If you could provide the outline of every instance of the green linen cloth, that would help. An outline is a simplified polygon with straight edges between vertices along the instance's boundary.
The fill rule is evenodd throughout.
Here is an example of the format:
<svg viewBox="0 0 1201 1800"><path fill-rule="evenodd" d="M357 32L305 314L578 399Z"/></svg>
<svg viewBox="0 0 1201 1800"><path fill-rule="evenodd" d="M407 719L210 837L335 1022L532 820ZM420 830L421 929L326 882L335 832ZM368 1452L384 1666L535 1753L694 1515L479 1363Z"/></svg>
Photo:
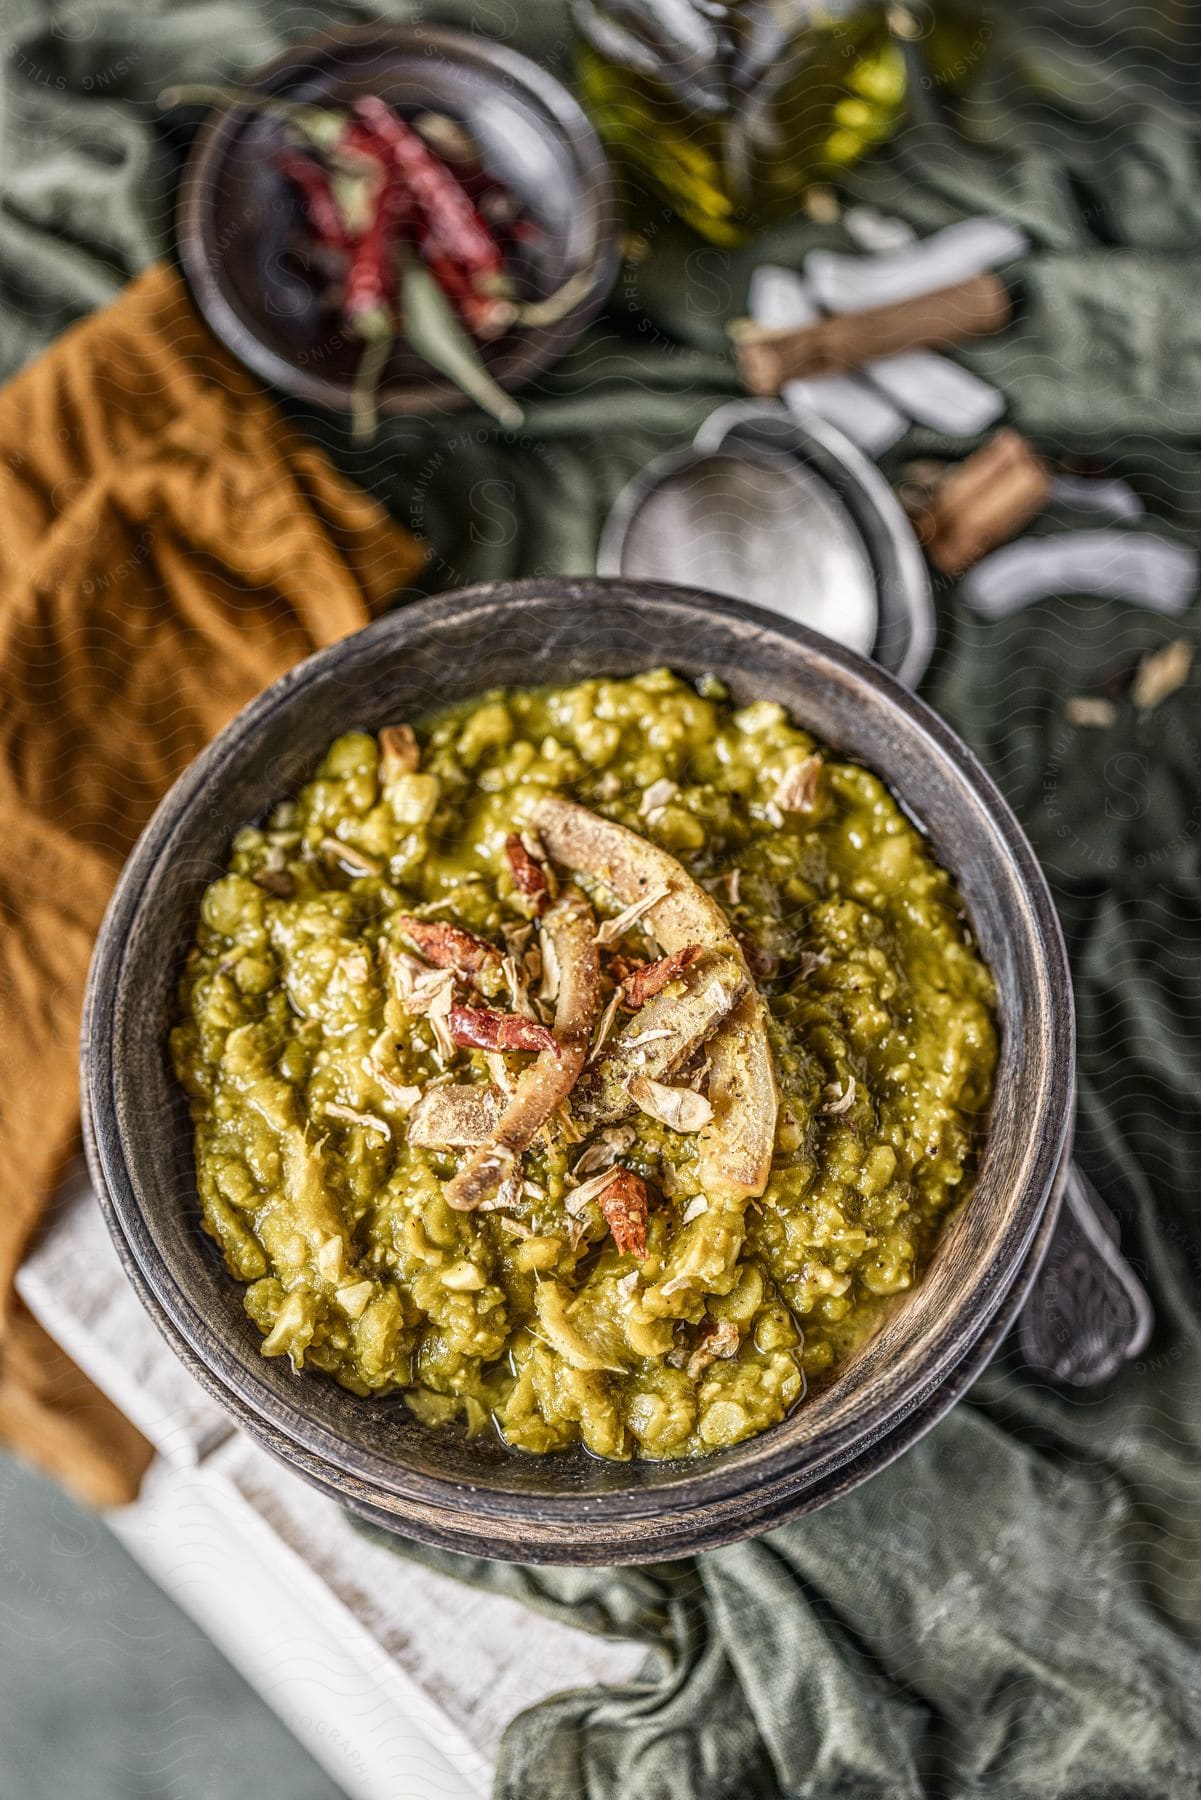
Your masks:
<svg viewBox="0 0 1201 1800"><path fill-rule="evenodd" d="M1064 1394L1032 1380L1009 1349L927 1439L873 1482L806 1521L688 1563L621 1571L541 1570L411 1553L584 1625L647 1645L646 1675L630 1688L562 1695L512 1723L496 1783L503 1800L712 1800L761 1796L1163 1800L1201 1788L1201 1128L1201 717L1198 676L1149 714L1122 698L1110 729L1072 727L1063 710L1070 696L1112 690L1145 650L1198 629L1195 605L1181 621L1067 592L995 623L977 618L945 584L939 594L941 646L925 691L982 754L1023 819L1054 888L1072 955L1081 1028L1079 1158L1119 1217L1124 1246L1150 1287L1158 1325L1145 1357L1100 1392ZM983 44L985 78L951 130L934 101L848 189L927 231L973 212L999 213L1027 230L1032 250L1007 273L1020 304L1013 327L961 357L1006 392L1011 420L1051 453L1100 458L1147 502L1146 528L1201 545L1201 208L1196 119L1154 90L1150 57L1120 52L1127 10L1110 4L1097 59L1074 53L1061 25ZM599 522L625 478L736 391L722 333L760 259L795 265L814 244L847 245L840 226L794 225L733 256L699 244L652 205L641 223L647 254L620 277L607 318L529 396L524 430L500 433L476 415L390 424L371 447L352 447L338 421L293 408L345 467L434 543L433 586L492 576L590 569ZM169 204L183 130L162 131L152 100L168 81L238 73L311 26L368 11L227 0L130 8L83 0L68 8L9 4L0 185L0 354L11 369L169 245ZM568 33L559 3L464 2L435 11L562 61ZM915 429L887 462L952 446ZM1098 523L1053 505L1037 531ZM398 5L370 10L401 19L422 9Z"/></svg>

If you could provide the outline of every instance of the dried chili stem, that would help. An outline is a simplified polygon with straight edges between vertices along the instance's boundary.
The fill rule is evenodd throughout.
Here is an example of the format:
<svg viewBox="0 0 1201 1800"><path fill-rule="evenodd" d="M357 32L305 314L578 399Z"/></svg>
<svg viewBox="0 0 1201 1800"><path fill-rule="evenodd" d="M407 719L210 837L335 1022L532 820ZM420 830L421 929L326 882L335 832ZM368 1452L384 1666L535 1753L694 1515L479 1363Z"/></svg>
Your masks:
<svg viewBox="0 0 1201 1800"><path fill-rule="evenodd" d="M359 441L371 441L378 428L378 403L379 387L395 341L392 335L382 334L365 340L355 376L352 395L352 436Z"/></svg>
<svg viewBox="0 0 1201 1800"><path fill-rule="evenodd" d="M158 94L156 104L165 110L191 105L242 109L275 117L294 125L321 148L330 148L343 127L344 113L335 109L294 102L231 85L197 83L170 85Z"/></svg>
<svg viewBox="0 0 1201 1800"><path fill-rule="evenodd" d="M519 327L538 328L556 324L574 309L588 294L593 277L592 269L585 269L576 272L556 290L541 301L528 302L517 307L514 321Z"/></svg>
<svg viewBox="0 0 1201 1800"><path fill-rule="evenodd" d="M402 296L405 335L413 350L507 428L516 428L524 421L520 407L500 387L482 361L477 346L466 331L441 287L423 262L409 258L402 274Z"/></svg>

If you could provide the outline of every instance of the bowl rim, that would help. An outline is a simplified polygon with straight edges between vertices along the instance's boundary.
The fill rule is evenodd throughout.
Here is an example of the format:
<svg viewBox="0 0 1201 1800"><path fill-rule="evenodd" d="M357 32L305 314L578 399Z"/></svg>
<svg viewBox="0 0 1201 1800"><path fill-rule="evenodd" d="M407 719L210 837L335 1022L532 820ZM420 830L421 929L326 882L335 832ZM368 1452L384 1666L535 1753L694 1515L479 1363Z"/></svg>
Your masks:
<svg viewBox="0 0 1201 1800"><path fill-rule="evenodd" d="M428 48L520 92L547 115L579 171L583 193L596 218L594 280L587 293L556 322L521 331L497 375L506 392L521 388L550 366L601 312L619 267L616 187L599 135L570 90L552 72L508 45L442 24L394 24L383 20L320 30L299 39L245 75L240 85L249 91L278 92L303 61L362 46L414 52ZM233 303L221 279L212 250L212 232L217 218L214 179L232 142L249 116L244 107L214 107L201 123L186 156L175 210L176 238L181 265L200 311L220 341L247 367L284 394L344 413L351 408L352 383L308 370L264 341L254 320ZM463 411L474 403L452 382L431 372L430 379L383 382L377 396L380 413L405 416Z"/></svg>
<svg viewBox="0 0 1201 1800"><path fill-rule="evenodd" d="M463 1524L465 1502L480 1529L472 1541L497 1553L486 1528L540 1530L553 1539L583 1528L612 1530L609 1551L638 1526L636 1556L661 1552L646 1526L655 1521L670 1539L671 1486L620 1489L598 1494L516 1492L415 1469L399 1461L382 1472L378 1459L306 1413L303 1381L296 1381L294 1398L282 1403L212 1330L170 1272L134 1187L120 1139L111 1025L131 931L149 892L171 864L171 841L205 791L241 753L241 743L279 710L290 707L355 644L358 655L447 626L494 622L497 607L572 608L614 597L667 614L705 609L778 639L854 682L875 687L903 715L926 749L975 789L1028 908L1038 961L1039 1087L1031 1099L1031 1129L1020 1187L990 1265L979 1272L973 1305L948 1314L930 1336L926 1354L896 1404L865 1406L854 1421L828 1428L821 1446L757 1437L753 1470L721 1456L679 1463L680 1487L687 1484L688 1514L707 1509L715 1542L728 1535L751 1482L781 1495L800 1494L854 1457L868 1440L918 1415L988 1328L1020 1273L1049 1201L1071 1128L1075 1031L1066 950L1047 884L1017 819L971 751L933 710L874 663L799 625L741 602L674 585L559 577L487 584L407 605L294 666L242 710L187 768L155 811L125 865L102 924L88 981L82 1030L81 1075L93 1176L112 1235L137 1266L172 1330L209 1369L216 1395L251 1430L292 1444L297 1467L336 1473L349 1499L376 1497L403 1528L420 1535L422 1509Z"/></svg>

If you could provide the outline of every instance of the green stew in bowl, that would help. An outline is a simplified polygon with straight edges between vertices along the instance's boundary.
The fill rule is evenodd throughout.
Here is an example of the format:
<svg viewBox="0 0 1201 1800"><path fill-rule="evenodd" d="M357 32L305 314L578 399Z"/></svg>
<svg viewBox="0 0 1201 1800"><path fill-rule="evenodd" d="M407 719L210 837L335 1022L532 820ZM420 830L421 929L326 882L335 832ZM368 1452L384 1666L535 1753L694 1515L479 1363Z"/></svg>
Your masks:
<svg viewBox="0 0 1201 1800"><path fill-rule="evenodd" d="M400 1392L421 1420L498 1433L513 1450L550 1453L577 1442L606 1459L696 1457L764 1431L834 1376L921 1271L949 1212L968 1192L997 1062L993 984L951 880L879 777L823 749L771 702L734 708L720 683L653 673L493 694L419 720L336 739L305 789L235 838L228 870L206 890L171 1049L194 1112L200 1203L269 1354L329 1375L362 1396Z"/></svg>

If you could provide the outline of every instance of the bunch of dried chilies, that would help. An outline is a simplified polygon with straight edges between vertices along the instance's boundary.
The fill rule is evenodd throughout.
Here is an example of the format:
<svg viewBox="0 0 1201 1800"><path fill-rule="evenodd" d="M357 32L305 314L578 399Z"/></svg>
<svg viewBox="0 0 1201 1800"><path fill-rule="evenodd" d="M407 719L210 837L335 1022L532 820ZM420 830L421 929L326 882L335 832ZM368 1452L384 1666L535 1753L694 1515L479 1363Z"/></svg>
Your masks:
<svg viewBox="0 0 1201 1800"><path fill-rule="evenodd" d="M355 433L370 436L375 429L378 390L394 346L400 340L507 427L521 424L521 410L490 374L479 348L516 329L552 324L567 314L583 295L585 276L575 276L544 301L520 301L511 267L517 247L539 235L508 189L487 173L472 139L460 123L442 114L424 113L409 122L377 95L359 95L344 108L297 104L247 90L189 86L170 89L159 98L163 105L221 104L269 114L281 120L286 139L272 160L296 189L310 249L327 268L341 326L362 345L354 392Z"/></svg>

